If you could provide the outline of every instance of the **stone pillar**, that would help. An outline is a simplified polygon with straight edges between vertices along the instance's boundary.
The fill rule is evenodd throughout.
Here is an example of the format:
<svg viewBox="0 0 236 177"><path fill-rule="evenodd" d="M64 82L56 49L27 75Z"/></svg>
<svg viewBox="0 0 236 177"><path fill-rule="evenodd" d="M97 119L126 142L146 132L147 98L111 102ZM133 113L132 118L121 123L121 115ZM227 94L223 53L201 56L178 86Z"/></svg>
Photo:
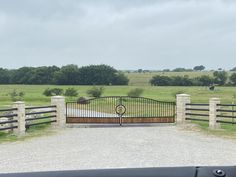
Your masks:
<svg viewBox="0 0 236 177"><path fill-rule="evenodd" d="M175 97L177 98L176 102L177 106L177 124L181 124L185 123L186 117L186 104L191 102L190 99L190 95L186 94L179 94Z"/></svg>
<svg viewBox="0 0 236 177"><path fill-rule="evenodd" d="M66 116L65 114L66 110L65 101L65 97L63 96L54 96L52 97L51 98L51 105L56 105L56 111L57 109L56 118L57 122L55 123L57 127L62 128L64 128L66 124Z"/></svg>
<svg viewBox="0 0 236 177"><path fill-rule="evenodd" d="M220 99L218 98L211 98L209 101L209 128L212 129L216 129L220 128L220 123L217 123L217 109L218 109L221 107L217 105L220 104Z"/></svg>
<svg viewBox="0 0 236 177"><path fill-rule="evenodd" d="M13 108L15 108L18 110L14 111L14 114L17 114L17 116L13 118L16 119L18 122L15 124L19 127L13 130L14 134L19 135L17 136L21 136L24 135L26 130L25 125L26 125L25 116L25 103L21 101L17 101L19 102L15 102L13 105Z"/></svg>

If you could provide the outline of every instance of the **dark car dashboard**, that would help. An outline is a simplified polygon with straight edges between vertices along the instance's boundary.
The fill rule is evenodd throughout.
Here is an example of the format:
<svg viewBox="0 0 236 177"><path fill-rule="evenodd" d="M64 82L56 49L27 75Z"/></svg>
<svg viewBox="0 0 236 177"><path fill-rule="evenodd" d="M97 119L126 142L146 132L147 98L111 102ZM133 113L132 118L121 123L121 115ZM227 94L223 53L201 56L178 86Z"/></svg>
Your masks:
<svg viewBox="0 0 236 177"><path fill-rule="evenodd" d="M0 177L236 177L236 166L216 166L214 167L173 167L167 168L169 167L155 168L139 168L117 169L112 169L86 170L63 171L40 172L24 173L12 173L0 174Z"/></svg>

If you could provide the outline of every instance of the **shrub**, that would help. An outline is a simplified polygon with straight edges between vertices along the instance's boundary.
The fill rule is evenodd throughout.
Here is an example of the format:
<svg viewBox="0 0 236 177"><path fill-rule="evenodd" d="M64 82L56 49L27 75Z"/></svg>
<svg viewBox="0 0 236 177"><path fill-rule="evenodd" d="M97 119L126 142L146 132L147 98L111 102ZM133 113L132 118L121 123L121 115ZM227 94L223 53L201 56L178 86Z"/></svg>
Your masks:
<svg viewBox="0 0 236 177"><path fill-rule="evenodd" d="M10 96L12 101L22 101L25 94L24 92L20 91L18 93L18 91L14 89L13 91L9 93Z"/></svg>
<svg viewBox="0 0 236 177"><path fill-rule="evenodd" d="M144 90L140 88L137 88L130 90L127 95L131 97L138 97L142 95L140 94L142 94Z"/></svg>
<svg viewBox="0 0 236 177"><path fill-rule="evenodd" d="M44 90L43 95L48 96L63 95L63 91L64 93L63 89L59 88L51 88L53 89L48 88Z"/></svg>
<svg viewBox="0 0 236 177"><path fill-rule="evenodd" d="M230 76L230 80L232 84L232 85L236 86L236 73L234 73Z"/></svg>
<svg viewBox="0 0 236 177"><path fill-rule="evenodd" d="M157 76L153 76L153 77L150 81L151 85L158 86L166 86L171 85L172 79L170 77L166 76L162 76L156 75Z"/></svg>
<svg viewBox="0 0 236 177"><path fill-rule="evenodd" d="M215 83L219 85L224 85L226 82L228 78L228 75L226 71L215 71L213 74Z"/></svg>
<svg viewBox="0 0 236 177"><path fill-rule="evenodd" d="M103 95L104 89L103 87L95 87L91 88L91 89L87 91L87 94L92 97L99 98L97 97L101 97L102 93Z"/></svg>
<svg viewBox="0 0 236 177"><path fill-rule="evenodd" d="M65 96L74 97L78 96L78 91L74 88L67 88L64 94Z"/></svg>
<svg viewBox="0 0 236 177"><path fill-rule="evenodd" d="M77 101L77 103L82 104L89 104L90 103L89 100L88 100L84 97L79 97Z"/></svg>

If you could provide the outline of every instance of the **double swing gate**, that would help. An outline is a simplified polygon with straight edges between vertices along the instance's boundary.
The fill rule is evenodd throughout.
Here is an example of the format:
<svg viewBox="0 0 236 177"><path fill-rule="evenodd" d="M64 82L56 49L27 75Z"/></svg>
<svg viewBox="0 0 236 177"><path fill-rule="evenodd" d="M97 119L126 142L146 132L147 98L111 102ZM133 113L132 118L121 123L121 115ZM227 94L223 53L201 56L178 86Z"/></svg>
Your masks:
<svg viewBox="0 0 236 177"><path fill-rule="evenodd" d="M121 125L127 123L175 123L175 102L167 102L159 101L152 99L140 97L116 96L112 96L108 97L104 97L89 99L82 99L77 102L66 102L66 111L67 123L77 123L90 124L94 123L109 124L119 124Z"/></svg>

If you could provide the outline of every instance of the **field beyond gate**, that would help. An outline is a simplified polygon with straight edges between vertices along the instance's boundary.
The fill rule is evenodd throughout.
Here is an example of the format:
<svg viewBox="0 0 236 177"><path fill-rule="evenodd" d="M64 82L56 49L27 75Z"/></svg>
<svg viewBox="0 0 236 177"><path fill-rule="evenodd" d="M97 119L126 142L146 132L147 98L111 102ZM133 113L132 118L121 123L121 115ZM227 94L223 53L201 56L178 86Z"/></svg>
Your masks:
<svg viewBox="0 0 236 177"><path fill-rule="evenodd" d="M94 123L115 124L119 124L121 125L125 123L171 123L175 122L175 102L165 102L147 98L141 97L114 96L107 97L103 97L90 99L86 100L82 100L77 102L66 102L66 111L67 123Z"/></svg>

